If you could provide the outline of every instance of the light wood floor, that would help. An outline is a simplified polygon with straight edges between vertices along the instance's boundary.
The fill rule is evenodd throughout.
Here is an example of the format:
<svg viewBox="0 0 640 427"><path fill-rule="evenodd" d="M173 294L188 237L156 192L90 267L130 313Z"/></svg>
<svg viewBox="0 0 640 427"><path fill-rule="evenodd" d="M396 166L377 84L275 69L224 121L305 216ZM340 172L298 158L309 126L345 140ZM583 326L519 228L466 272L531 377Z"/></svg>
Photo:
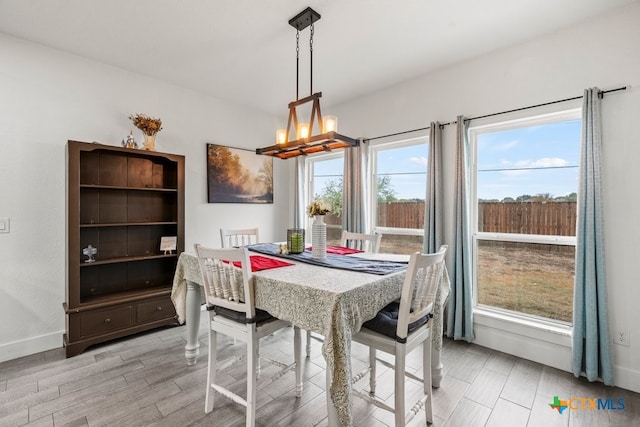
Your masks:
<svg viewBox="0 0 640 427"><path fill-rule="evenodd" d="M196 366L187 366L184 359L185 327L169 328L90 348L81 355L66 360L63 349L57 349L0 364L0 426L26 425L33 426L128 426L146 425L179 426L244 426L244 408L219 397L212 414L204 414L207 342L203 314L200 338L201 356ZM640 394L574 378L571 374L475 345L446 340L443 352L445 374L440 388L434 391L434 426L640 426ZM259 383L258 424L264 426L327 426L324 390L324 365L319 343L314 341L312 357L305 361L305 390L300 400L295 398L293 372L265 385L276 370L264 363ZM562 415L548 407L555 395L564 400L574 397L624 399L625 410L565 410ZM377 426L394 425L391 415L355 397L353 410L356 426ZM261 343L261 353L292 362L292 329L269 337ZM241 394L245 388L245 362L237 362L220 376ZM378 392L392 401L392 372L379 366ZM220 342L222 358L244 350L244 344L233 344L232 340L224 338ZM364 368L367 350L354 343L353 354L354 369ZM420 349L408 359L408 370L420 371ZM420 391L418 384L407 382L407 400ZM425 417L422 411L409 425L424 425ZM366 379L359 383L363 389L369 383Z"/></svg>

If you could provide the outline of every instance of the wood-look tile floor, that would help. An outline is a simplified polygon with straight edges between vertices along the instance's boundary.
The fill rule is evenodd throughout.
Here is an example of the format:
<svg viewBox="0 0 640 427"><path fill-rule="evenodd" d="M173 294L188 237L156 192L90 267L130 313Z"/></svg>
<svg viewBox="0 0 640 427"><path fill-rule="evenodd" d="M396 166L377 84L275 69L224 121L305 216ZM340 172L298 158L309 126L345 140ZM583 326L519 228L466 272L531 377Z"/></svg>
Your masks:
<svg viewBox="0 0 640 427"><path fill-rule="evenodd" d="M182 327L162 329L90 348L83 354L67 359L62 348L0 363L0 426L148 426L243 426L245 421L243 408L219 396L212 413L204 414L207 342L206 315L202 315L200 339L201 356L196 366L187 366L184 357L186 328ZM571 374L475 345L445 340L442 356L446 371L440 388L434 390L434 426L630 426L640 426L640 394L576 378ZM276 370L264 362L259 383L257 418L260 426L326 426L325 373L320 343L314 341L311 358L304 361L305 380L304 391L300 399L295 399L293 371L270 383ZM549 407L555 395L564 400L572 398L624 399L625 410L566 410L561 414ZM394 425L390 414L354 397L353 413L357 426L379 426ZM261 351L273 358L292 361L292 329L266 338L261 343ZM245 361L238 361L218 376L234 390L243 395L246 385ZM378 393L393 402L393 372L379 364ZM244 351L244 344L234 344L231 339L221 338L219 344L222 359ZM367 349L354 343L352 351L354 371L366 367ZM407 381L407 398L409 407L420 392L419 384ZM407 368L420 373L420 349L408 357ZM425 425L425 415L423 410L409 425ZM363 388L369 383L366 378L357 385Z"/></svg>

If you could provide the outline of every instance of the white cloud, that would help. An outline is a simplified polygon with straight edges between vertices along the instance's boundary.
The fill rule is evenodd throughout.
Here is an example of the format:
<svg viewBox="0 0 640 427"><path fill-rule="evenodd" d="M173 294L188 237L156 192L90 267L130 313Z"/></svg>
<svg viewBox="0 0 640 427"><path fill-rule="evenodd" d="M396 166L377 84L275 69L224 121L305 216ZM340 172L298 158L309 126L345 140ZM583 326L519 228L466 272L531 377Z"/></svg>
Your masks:
<svg viewBox="0 0 640 427"><path fill-rule="evenodd" d="M560 167L565 166L569 163L564 159L558 158L542 158L538 160L537 160L530 165L533 167Z"/></svg>
<svg viewBox="0 0 640 427"><path fill-rule="evenodd" d="M503 144L493 146L492 149L494 151L507 151L518 146L520 141L516 140L512 140Z"/></svg>
<svg viewBox="0 0 640 427"><path fill-rule="evenodd" d="M559 158L542 158L532 161L527 159L514 162L512 162L505 160L501 160L502 165L508 168L514 168L517 170L508 170L502 171L503 174L509 176L514 176L526 174L530 172L528 169L535 169L553 167L562 167L567 165L568 163L565 159Z"/></svg>
<svg viewBox="0 0 640 427"><path fill-rule="evenodd" d="M420 157L412 157L410 158L410 162L421 165L426 167L428 162L427 157L422 156Z"/></svg>

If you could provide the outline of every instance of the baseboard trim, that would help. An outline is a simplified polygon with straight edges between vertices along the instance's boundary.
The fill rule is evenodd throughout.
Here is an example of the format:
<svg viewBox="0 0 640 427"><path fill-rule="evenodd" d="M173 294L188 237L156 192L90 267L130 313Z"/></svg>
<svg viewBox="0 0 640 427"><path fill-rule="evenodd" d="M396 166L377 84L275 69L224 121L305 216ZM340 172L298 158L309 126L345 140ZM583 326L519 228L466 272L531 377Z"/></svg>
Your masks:
<svg viewBox="0 0 640 427"><path fill-rule="evenodd" d="M634 370L627 368L616 366L614 366L614 381L616 386L621 388L635 392L640 394L640 371Z"/></svg>
<svg viewBox="0 0 640 427"><path fill-rule="evenodd" d="M556 337L551 334L545 339L539 336L534 338L530 335L523 335L519 333L476 323L475 328L475 339L473 343L489 348L539 363L565 371L570 371L571 351L569 346L555 342Z"/></svg>
<svg viewBox="0 0 640 427"><path fill-rule="evenodd" d="M1 344L0 345L0 362L11 360L30 355L62 347L63 346L62 339L64 331L60 331L49 334L29 338L24 340Z"/></svg>
<svg viewBox="0 0 640 427"><path fill-rule="evenodd" d="M571 335L563 331L549 330L538 328L507 321L490 316L480 315L475 317L474 329L475 335L474 343L491 349L496 350L568 372L572 372L571 361ZM640 393L640 371L614 365L614 376L615 386L635 392Z"/></svg>

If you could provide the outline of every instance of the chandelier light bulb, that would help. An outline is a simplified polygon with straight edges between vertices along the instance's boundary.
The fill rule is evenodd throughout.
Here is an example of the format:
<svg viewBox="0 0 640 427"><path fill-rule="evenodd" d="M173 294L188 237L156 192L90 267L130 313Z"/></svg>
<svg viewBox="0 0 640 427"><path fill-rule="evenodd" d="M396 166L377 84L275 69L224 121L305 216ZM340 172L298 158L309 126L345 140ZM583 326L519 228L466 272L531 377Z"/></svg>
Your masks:
<svg viewBox="0 0 640 427"><path fill-rule="evenodd" d="M338 128L338 120L336 116L324 116L323 119L323 133L332 132L337 132Z"/></svg>
<svg viewBox="0 0 640 427"><path fill-rule="evenodd" d="M285 144L287 141L287 131L284 129L278 129L276 132L276 143L279 144Z"/></svg>
<svg viewBox="0 0 640 427"><path fill-rule="evenodd" d="M298 124L297 133L297 138L300 139L305 139L309 138L309 134L310 130L309 127L309 123L300 123Z"/></svg>

